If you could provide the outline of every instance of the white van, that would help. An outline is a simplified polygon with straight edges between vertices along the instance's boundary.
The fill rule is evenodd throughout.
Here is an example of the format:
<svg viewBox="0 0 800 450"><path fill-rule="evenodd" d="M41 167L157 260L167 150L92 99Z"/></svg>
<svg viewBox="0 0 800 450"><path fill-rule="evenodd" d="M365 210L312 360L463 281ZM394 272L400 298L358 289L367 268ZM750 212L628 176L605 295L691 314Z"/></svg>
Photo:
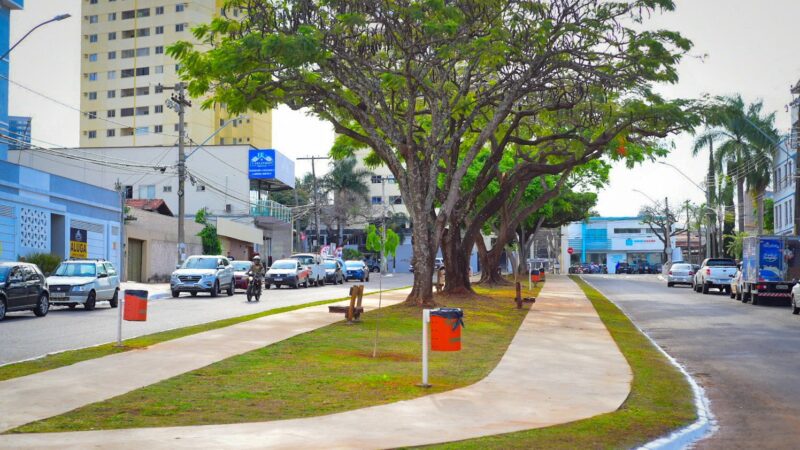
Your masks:
<svg viewBox="0 0 800 450"><path fill-rule="evenodd" d="M309 283L312 286L324 286L326 274L321 255L309 253L300 253L289 256L290 258L298 260L306 268L310 270Z"/></svg>

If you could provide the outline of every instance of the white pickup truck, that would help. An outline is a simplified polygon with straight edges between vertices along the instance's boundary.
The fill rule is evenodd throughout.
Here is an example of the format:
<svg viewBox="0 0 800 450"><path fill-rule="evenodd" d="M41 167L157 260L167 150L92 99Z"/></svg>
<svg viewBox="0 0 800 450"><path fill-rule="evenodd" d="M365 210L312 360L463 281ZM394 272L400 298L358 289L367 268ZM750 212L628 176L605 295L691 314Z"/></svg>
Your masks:
<svg viewBox="0 0 800 450"><path fill-rule="evenodd" d="M695 273L692 286L695 292L701 292L706 295L710 289L715 288L730 295L731 290L731 284L735 276L738 269L735 260L727 258L707 258L702 263L699 270Z"/></svg>

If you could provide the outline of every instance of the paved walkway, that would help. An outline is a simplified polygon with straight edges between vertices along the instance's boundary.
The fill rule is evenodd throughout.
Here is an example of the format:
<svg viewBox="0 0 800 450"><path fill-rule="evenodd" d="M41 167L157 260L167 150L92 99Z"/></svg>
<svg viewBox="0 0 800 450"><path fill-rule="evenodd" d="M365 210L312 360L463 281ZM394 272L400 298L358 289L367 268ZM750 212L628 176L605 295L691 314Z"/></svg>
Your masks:
<svg viewBox="0 0 800 450"><path fill-rule="evenodd" d="M0 447L17 448L122 448L126 449L223 448L381 448L419 445L458 440L548 426L582 419L616 410L627 397L632 377L629 367L591 305L574 283L563 277L551 276L536 304L528 315L498 366L487 378L471 386L421 398L319 417L243 424L0 436ZM11 405L2 400L8 391L0 383L0 411L14 411L20 407L30 410L31 396L42 397L53 390L40 385L29 389L28 402ZM469 332L467 328L464 338L465 345L469 345ZM263 339L256 339L255 346L264 345Z"/></svg>

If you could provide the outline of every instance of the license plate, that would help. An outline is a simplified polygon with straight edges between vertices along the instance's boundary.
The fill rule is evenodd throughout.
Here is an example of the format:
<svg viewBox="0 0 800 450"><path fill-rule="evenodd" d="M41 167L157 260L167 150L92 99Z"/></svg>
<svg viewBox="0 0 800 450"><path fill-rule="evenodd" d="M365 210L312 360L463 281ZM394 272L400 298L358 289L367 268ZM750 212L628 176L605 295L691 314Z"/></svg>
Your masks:
<svg viewBox="0 0 800 450"><path fill-rule="evenodd" d="M51 293L51 298L65 298L66 296L66 294L64 293Z"/></svg>
<svg viewBox="0 0 800 450"><path fill-rule="evenodd" d="M278 281L282 280L282 277L274 277L275 280Z"/></svg>
<svg viewBox="0 0 800 450"><path fill-rule="evenodd" d="M788 290L789 286L787 285L776 285L776 288L782 290Z"/></svg>

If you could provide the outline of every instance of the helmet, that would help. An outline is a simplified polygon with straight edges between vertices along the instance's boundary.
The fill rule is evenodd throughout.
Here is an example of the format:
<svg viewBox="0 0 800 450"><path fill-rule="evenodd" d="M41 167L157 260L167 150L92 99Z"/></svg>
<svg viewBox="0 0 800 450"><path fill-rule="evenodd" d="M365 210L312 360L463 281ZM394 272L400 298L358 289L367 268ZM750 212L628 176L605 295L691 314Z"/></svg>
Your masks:
<svg viewBox="0 0 800 450"><path fill-rule="evenodd" d="M261 257L259 255L255 255L253 258L254 261L260 261Z"/></svg>

